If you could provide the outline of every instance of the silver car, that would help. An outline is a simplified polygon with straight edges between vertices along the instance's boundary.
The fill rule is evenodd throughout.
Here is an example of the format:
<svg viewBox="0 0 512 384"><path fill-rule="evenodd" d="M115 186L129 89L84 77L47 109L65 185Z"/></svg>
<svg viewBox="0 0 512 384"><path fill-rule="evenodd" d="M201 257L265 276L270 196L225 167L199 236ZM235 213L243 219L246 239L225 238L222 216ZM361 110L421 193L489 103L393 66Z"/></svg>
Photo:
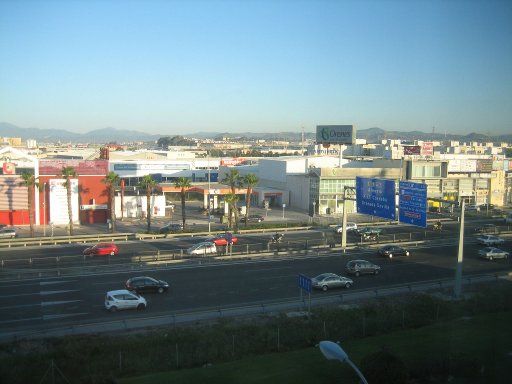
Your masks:
<svg viewBox="0 0 512 384"><path fill-rule="evenodd" d="M4 228L0 229L0 238L13 238L17 237L17 234L15 229L13 228Z"/></svg>
<svg viewBox="0 0 512 384"><path fill-rule="evenodd" d="M349 288L353 285L353 280L333 273L324 273L311 279L313 287L317 289L321 289L325 291L332 288L341 288L339 287Z"/></svg>
<svg viewBox="0 0 512 384"><path fill-rule="evenodd" d="M345 271L349 274L353 274L358 277L362 274L372 274L376 275L380 273L381 267L368 261L364 260L350 260L346 265Z"/></svg>
<svg viewBox="0 0 512 384"><path fill-rule="evenodd" d="M507 259L509 255L509 253L498 248L492 247L487 247L483 249L482 249L478 252L480 257L487 259L491 261L495 259Z"/></svg>
<svg viewBox="0 0 512 384"><path fill-rule="evenodd" d="M505 241L504 239L497 236L491 235L483 235L476 238L477 242L484 245L488 246L499 245L504 243Z"/></svg>
<svg viewBox="0 0 512 384"><path fill-rule="evenodd" d="M203 242L190 247L186 252L190 255L200 255L213 254L217 253L217 249L215 243L211 242Z"/></svg>

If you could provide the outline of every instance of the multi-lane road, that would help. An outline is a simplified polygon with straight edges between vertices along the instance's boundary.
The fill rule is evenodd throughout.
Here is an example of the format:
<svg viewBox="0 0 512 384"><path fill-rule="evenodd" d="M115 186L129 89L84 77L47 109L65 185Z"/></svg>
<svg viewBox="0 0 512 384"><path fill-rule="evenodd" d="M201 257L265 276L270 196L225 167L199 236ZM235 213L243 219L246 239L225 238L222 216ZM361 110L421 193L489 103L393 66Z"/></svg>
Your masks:
<svg viewBox="0 0 512 384"><path fill-rule="evenodd" d="M103 304L105 293L110 290L122 289L127 278L140 274L132 272L111 272L98 270L97 274L68 276L62 278L0 281L0 333L15 330L39 329L121 319L141 318L185 311L196 311L208 308L225 308L256 303L282 301L298 297L297 273L313 276L325 272L344 273L344 266L348 260L364 258L382 266L382 273L376 276L354 277L355 283L351 290L360 290L453 277L457 251L455 236L456 225L452 225L440 234L429 233L427 237L435 240L410 249L411 256L388 260L377 255L375 248L350 250L345 255L338 252L321 256L282 259L273 261L252 259L251 261L200 265L185 265L146 271L142 274L168 281L172 287L168 293L146 295L149 307L143 312L128 311L111 314L105 311ZM468 241L465 247L464 275L510 271L512 264L507 260L491 262L478 258L477 252L481 247L474 243L472 236L468 236ZM0 250L0 257L8 260L55 255L80 254L85 245L71 245L39 248ZM159 249L166 250L186 247L204 239L192 238L181 238L172 240L120 243L121 253L136 253ZM291 241L319 240L324 238L318 230L285 235ZM240 244L267 243L268 234L240 236ZM386 229L386 235L407 233L412 227L393 226ZM503 249L511 250L512 238L508 237ZM453 237L451 246L438 240ZM314 295L328 295L333 293L314 292Z"/></svg>

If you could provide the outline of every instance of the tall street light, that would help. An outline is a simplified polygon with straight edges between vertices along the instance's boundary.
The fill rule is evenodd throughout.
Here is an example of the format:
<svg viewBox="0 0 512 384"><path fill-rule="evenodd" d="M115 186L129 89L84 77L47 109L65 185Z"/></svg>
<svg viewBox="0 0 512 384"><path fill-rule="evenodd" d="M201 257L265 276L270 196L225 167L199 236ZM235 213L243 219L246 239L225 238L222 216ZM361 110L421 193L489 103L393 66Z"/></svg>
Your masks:
<svg viewBox="0 0 512 384"><path fill-rule="evenodd" d="M48 183L44 182L43 185L43 236L46 237L46 184Z"/></svg>
<svg viewBox="0 0 512 384"><path fill-rule="evenodd" d="M334 342L330 341L321 341L319 344L319 348L326 359L331 360L339 360L340 362L344 362L350 365L357 374L361 380L364 384L368 384L366 379L354 363L349 359L347 354L341 347L341 346Z"/></svg>

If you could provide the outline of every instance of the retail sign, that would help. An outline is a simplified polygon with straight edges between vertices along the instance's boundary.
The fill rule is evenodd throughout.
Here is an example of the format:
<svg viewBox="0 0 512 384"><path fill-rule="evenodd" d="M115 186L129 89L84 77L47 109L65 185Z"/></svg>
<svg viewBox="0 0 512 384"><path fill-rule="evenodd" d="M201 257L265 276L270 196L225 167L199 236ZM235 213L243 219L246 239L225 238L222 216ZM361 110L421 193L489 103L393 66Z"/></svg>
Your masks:
<svg viewBox="0 0 512 384"><path fill-rule="evenodd" d="M409 145L403 147L404 155L420 155L421 153L421 147L417 145Z"/></svg>
<svg viewBox="0 0 512 384"><path fill-rule="evenodd" d="M80 210L95 210L104 209L108 209L108 205L106 204L82 204L84 205L80 205Z"/></svg>
<svg viewBox="0 0 512 384"><path fill-rule="evenodd" d="M69 219L67 197L67 188L64 186L66 179L49 179L50 203L50 221L56 225L66 225L69 223ZM78 179L70 179L71 191L71 201L72 219L74 223L79 223L78 185Z"/></svg>
<svg viewBox="0 0 512 384"><path fill-rule="evenodd" d="M396 220L395 195L395 182L392 180L371 178L356 177L356 199L357 211L364 214L386 218L392 220Z"/></svg>
<svg viewBox="0 0 512 384"><path fill-rule="evenodd" d="M158 171L177 170L191 170L191 164L179 163L114 163L113 167L114 171L136 171L140 170L147 171L153 171L154 173L158 173Z"/></svg>
<svg viewBox="0 0 512 384"><path fill-rule="evenodd" d="M427 185L423 183L405 182L400 180L399 187L399 222L419 226L425 228L427 227Z"/></svg>
<svg viewBox="0 0 512 384"><path fill-rule="evenodd" d="M482 159L476 161L476 172L481 172L483 173L492 172L493 166L493 161L489 159Z"/></svg>
<svg viewBox="0 0 512 384"><path fill-rule="evenodd" d="M465 160L451 159L453 160L449 160L448 167L448 172L451 173L467 173L476 172L477 170L476 160Z"/></svg>
<svg viewBox="0 0 512 384"><path fill-rule="evenodd" d="M423 142L421 150L421 155L426 156L433 156L433 142Z"/></svg>
<svg viewBox="0 0 512 384"><path fill-rule="evenodd" d="M246 159L242 158L232 158L230 159L221 159L220 161L220 165L223 166L236 166L244 163Z"/></svg>
<svg viewBox="0 0 512 384"><path fill-rule="evenodd" d="M316 132L316 144L355 144L356 136L356 128L352 125L318 125Z"/></svg>
<svg viewBox="0 0 512 384"><path fill-rule="evenodd" d="M14 163L10 162L4 162L3 165L3 174L6 175L14 175L16 172L16 167Z"/></svg>

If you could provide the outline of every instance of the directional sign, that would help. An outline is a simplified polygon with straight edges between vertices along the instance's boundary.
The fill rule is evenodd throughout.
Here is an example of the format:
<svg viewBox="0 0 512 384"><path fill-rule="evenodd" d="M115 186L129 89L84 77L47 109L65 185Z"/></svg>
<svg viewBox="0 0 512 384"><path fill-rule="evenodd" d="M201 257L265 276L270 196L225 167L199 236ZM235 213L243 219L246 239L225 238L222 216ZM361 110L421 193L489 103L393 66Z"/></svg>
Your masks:
<svg viewBox="0 0 512 384"><path fill-rule="evenodd" d="M422 183L405 182L401 181L399 184L399 220L400 222L418 226L425 228L427 227L427 185Z"/></svg>
<svg viewBox="0 0 512 384"><path fill-rule="evenodd" d="M356 203L358 213L361 213L386 218L392 220L396 220L395 195L395 182L391 180L371 178L356 177Z"/></svg>
<svg viewBox="0 0 512 384"><path fill-rule="evenodd" d="M311 278L308 277L304 275L299 274L298 277L298 281L299 287L306 291L306 292L311 293L312 287L312 283Z"/></svg>

